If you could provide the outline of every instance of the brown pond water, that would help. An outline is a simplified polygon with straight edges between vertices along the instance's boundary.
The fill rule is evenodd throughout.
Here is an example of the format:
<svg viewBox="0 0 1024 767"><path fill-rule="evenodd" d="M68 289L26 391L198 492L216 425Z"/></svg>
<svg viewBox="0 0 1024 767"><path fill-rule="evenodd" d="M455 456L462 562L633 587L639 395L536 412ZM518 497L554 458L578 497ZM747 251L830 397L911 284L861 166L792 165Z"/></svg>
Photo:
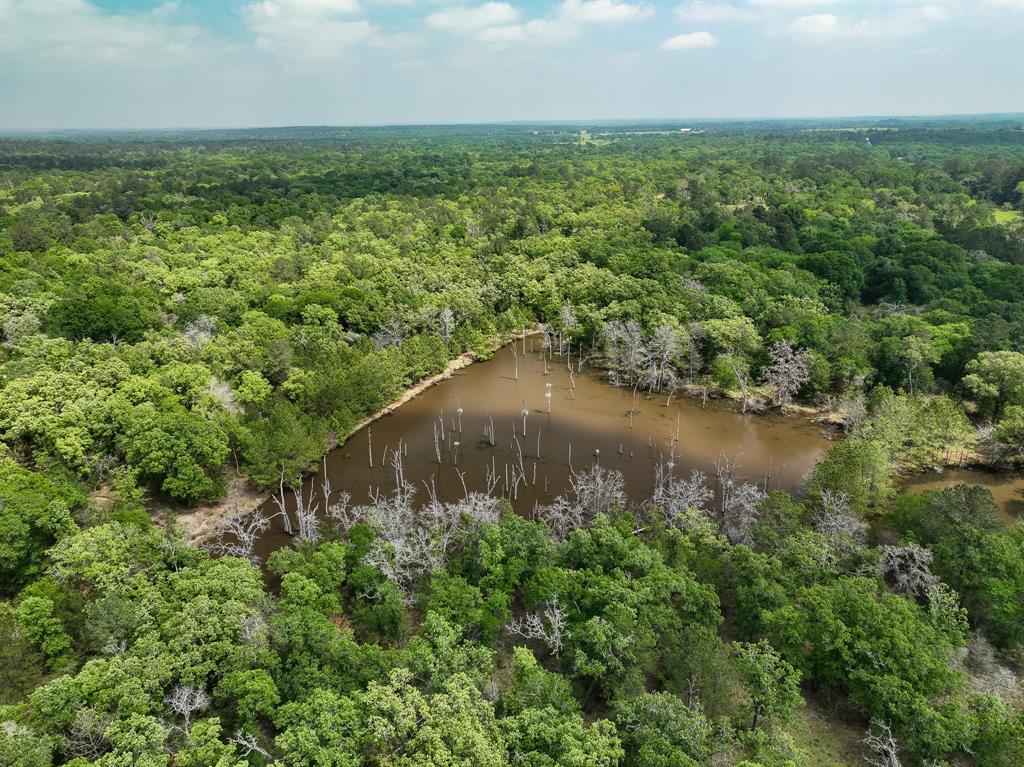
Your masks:
<svg viewBox="0 0 1024 767"><path fill-rule="evenodd" d="M608 384L601 371L585 366L570 379L566 358L554 356L546 368L539 352L515 355L507 345L490 360L469 366L360 431L326 457L326 468L334 492L350 492L354 504L368 503L371 487L389 494L395 487L394 471L383 453L390 455L402 445L405 480L417 485L420 499L427 498L426 484L433 483L440 501L459 500L466 489L485 492L489 468L501 479L495 494L504 495L506 473L521 460L528 483L521 483L512 504L518 513L529 515L536 503L544 504L567 491L571 467L577 472L599 461L602 466L623 472L628 500L639 503L652 495L656 462L668 459L671 442L678 432L675 456L675 474L686 477L694 468L713 477L714 463L722 453L737 460L741 477L773 489L797 490L814 465L828 449L829 441L818 426L803 418L739 413L727 406L676 397L668 407L664 396L650 397ZM288 541L277 521L257 547L263 557ZM439 464L435 448L434 430L443 412L444 437ZM492 418L494 427L494 446L484 433ZM523 404L529 411L523 437ZM319 485L323 472L305 481ZM263 509L269 514L277 511L269 502ZM550 384L550 413L545 395Z"/></svg>

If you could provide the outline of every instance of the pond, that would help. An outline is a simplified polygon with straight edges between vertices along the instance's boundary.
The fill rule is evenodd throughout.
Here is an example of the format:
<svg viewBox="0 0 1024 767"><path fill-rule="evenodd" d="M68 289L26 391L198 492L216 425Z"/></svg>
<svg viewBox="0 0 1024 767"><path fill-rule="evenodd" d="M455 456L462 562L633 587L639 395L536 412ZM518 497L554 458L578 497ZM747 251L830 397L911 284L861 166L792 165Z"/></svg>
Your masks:
<svg viewBox="0 0 1024 767"><path fill-rule="evenodd" d="M546 504L569 489L570 472L589 468L594 463L623 472L627 497L632 503L647 500L653 492L656 466L674 454L675 474L686 477L693 469L706 473L713 482L714 462L723 454L737 462L737 477L773 489L797 490L831 443L820 428L806 419L770 414L739 414L730 404L702 403L685 397L672 400L610 385L604 372L572 359L573 373L568 370L568 357L555 355L545 364L537 337L520 343L514 354L512 346L503 347L490 360L472 364L352 436L326 457L326 470L334 493L349 492L355 504L369 503L371 488L387 494L395 488L394 453L401 448L404 480L417 486L419 499L425 499L431 486L443 502L461 498L465 491L487 491L490 475L494 494L508 497L516 483L512 505L519 514L529 515L536 504ZM285 544L288 539L276 522L257 547L261 555ZM319 488L323 472L306 480ZM270 515L277 510L269 502L264 510ZM511 477L525 475L517 484Z"/></svg>

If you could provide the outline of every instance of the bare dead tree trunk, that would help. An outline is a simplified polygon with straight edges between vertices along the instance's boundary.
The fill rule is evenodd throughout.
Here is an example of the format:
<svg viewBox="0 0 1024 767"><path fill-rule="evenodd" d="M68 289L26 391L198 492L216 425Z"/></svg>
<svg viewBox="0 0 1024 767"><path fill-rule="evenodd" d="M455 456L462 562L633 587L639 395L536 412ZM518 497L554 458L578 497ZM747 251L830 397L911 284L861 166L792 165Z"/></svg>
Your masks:
<svg viewBox="0 0 1024 767"><path fill-rule="evenodd" d="M279 477L279 488L277 494L272 494L272 499L279 510L279 514L282 518L283 529L287 535L293 535L293 531L290 516L287 510L285 490L285 474L284 465L282 461Z"/></svg>

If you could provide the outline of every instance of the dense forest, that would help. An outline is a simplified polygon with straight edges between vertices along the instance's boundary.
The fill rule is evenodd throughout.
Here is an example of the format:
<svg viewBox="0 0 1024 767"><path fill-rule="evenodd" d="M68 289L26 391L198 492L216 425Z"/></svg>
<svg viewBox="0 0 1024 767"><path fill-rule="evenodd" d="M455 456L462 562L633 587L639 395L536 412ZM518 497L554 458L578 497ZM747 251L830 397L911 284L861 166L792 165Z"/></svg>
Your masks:
<svg viewBox="0 0 1024 767"><path fill-rule="evenodd" d="M483 765L644 767L834 765L1011 767L1024 761L1024 534L979 486L903 495L897 475L957 462L1016 472L1024 463L1024 129L1018 119L733 123L497 126L24 136L0 144L0 765L100 767ZM251 542L270 522L259 514L236 519L229 537L192 546L174 517L199 505L227 507L239 485L283 494L368 416L466 351L485 358L499 342L529 327L542 334L550 355L574 346L634 391L719 398L738 410L798 412L828 422L837 440L798 493L762 492L721 472L713 488L690 478L662 475L649 502L627 502L618 473L596 464L573 479L573 493L526 519L494 492L447 503L419 498L400 480L371 506L348 505L325 486L320 520L297 516L295 542L260 560Z"/></svg>

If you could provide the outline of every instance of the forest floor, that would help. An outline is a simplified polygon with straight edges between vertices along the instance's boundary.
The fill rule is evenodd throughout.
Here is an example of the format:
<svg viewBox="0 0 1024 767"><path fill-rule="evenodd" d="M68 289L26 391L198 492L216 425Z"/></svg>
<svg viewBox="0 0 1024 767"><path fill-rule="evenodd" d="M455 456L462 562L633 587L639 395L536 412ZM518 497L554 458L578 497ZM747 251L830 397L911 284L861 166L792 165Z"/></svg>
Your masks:
<svg viewBox="0 0 1024 767"><path fill-rule="evenodd" d="M806 695L806 705L796 711L794 717L787 730L799 748L805 752L807 759L806 764L816 767L857 767L864 763L863 731L847 717L810 695Z"/></svg>

